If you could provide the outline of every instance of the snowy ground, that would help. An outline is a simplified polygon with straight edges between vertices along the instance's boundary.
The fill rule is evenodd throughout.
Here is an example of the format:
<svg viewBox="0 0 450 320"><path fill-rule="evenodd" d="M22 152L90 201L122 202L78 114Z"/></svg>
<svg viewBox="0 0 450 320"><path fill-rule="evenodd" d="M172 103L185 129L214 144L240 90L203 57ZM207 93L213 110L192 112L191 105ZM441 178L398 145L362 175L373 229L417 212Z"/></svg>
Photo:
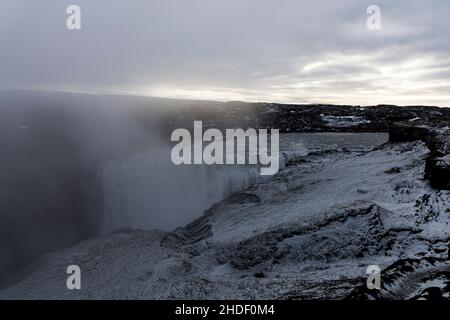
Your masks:
<svg viewBox="0 0 450 320"><path fill-rule="evenodd" d="M0 299L18 298L97 299L224 299L305 299L344 298L365 283L367 265L376 265L396 275L386 280L392 290L380 292L381 297L402 299L419 295L431 287L445 288L449 281L448 274L450 261L446 260L450 236L450 192L433 190L423 178L425 161L429 150L420 142L393 145L386 144L369 151L357 145L313 152L306 156L291 157L291 162L272 180L257 184L241 192L236 193L207 210L203 216L184 228L179 228L173 232L121 229L107 236L86 240L72 248L47 255L36 262L19 275L15 284L0 293ZM71 291L66 288L66 267L72 264L80 265L82 275L82 290ZM396 272L395 263L401 264L415 262L414 277L406 267Z"/></svg>

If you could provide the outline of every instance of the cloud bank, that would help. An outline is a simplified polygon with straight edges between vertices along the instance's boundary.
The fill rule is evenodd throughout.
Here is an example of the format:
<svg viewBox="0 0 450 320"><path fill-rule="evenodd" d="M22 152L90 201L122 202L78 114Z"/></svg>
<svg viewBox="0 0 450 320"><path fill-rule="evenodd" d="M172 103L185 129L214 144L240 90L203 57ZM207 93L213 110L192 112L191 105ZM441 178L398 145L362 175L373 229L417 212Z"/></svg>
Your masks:
<svg viewBox="0 0 450 320"><path fill-rule="evenodd" d="M3 0L0 5L0 89L33 89L128 93L180 98L308 103L376 104L381 103L450 105L450 22L447 17L450 13L450 2L441 0L383 1L347 0L328 1L270 0L153 0L149 1L85 0L60 1L50 0L31 1L17 0ZM82 30L67 30L65 22L67 18L66 9L71 3L81 6ZM367 7L375 3L381 8L382 30L372 31L366 27Z"/></svg>

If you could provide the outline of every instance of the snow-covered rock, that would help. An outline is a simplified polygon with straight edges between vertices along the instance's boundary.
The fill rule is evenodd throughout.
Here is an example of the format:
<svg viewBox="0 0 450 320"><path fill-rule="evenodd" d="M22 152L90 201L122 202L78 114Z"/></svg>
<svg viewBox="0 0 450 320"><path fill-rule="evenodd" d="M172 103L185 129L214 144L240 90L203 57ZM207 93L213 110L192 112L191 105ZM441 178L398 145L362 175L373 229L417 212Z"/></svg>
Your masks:
<svg viewBox="0 0 450 320"><path fill-rule="evenodd" d="M450 236L450 191L432 189L423 178L428 149L422 141L394 144L386 144L370 151L344 149L331 152L316 152L293 159L273 179L257 184L214 205L200 218L185 227L171 232L122 229L110 235L84 241L74 247L45 256L19 275L15 284L0 292L0 298L119 299L224 299L267 299L344 298L348 296L367 298L364 293L356 294L358 289L365 284L367 265L377 265L386 271L388 284L396 276L395 286L410 280L416 283L407 290L388 289L380 293L380 297L408 298L422 294L425 287L442 286L443 277L441 272L448 271L447 255ZM80 265L82 277L82 290L67 290L66 285L66 267L72 264ZM419 275L408 273L408 268L396 269L404 261L411 261L415 265L426 264Z"/></svg>
<svg viewBox="0 0 450 320"><path fill-rule="evenodd" d="M423 121L422 121L412 123L408 122L395 122L390 126L389 135L390 142L402 142L420 140L424 142L430 151L430 154L426 162L425 174L425 178L429 179L432 186L437 189L443 189L450 190L450 129L447 127L434 127L430 124Z"/></svg>

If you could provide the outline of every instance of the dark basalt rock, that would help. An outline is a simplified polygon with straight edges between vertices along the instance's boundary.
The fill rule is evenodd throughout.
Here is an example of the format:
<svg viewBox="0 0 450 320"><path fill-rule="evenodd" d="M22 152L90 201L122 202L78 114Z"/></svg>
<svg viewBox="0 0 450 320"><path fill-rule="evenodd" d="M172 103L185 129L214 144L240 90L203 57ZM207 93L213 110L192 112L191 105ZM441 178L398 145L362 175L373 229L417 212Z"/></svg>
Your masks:
<svg viewBox="0 0 450 320"><path fill-rule="evenodd" d="M436 129L432 137L429 141L428 146L433 156L439 157L443 157L449 154L450 154L450 129L446 128Z"/></svg>
<svg viewBox="0 0 450 320"><path fill-rule="evenodd" d="M450 190L450 130L446 127L441 128L423 121L414 121L412 122L396 122L391 125L389 129L389 139L391 143L402 142L407 142L421 140L425 142L430 151L430 157L426 160L425 174L425 178L429 180L432 187L436 189Z"/></svg>
<svg viewBox="0 0 450 320"><path fill-rule="evenodd" d="M426 176L430 181L431 186L436 189L450 190L450 155L443 157L432 157L427 159L426 166Z"/></svg>
<svg viewBox="0 0 450 320"><path fill-rule="evenodd" d="M427 160L425 170L425 177L429 179L432 187L438 189L450 190L450 129L447 128L438 130L436 134L432 138L427 145L431 152L431 156Z"/></svg>
<svg viewBox="0 0 450 320"><path fill-rule="evenodd" d="M392 105L379 105L366 107L346 105L304 104L300 105L292 104L262 103L247 103L237 101L224 103L203 103L197 102L186 108L177 109L175 114L168 115L167 121L170 129L182 127L190 128L193 120L202 120L205 128L213 127L218 128L255 128L278 129L282 132L388 132L392 123L402 121L407 123L413 120L423 121L434 127L439 127L450 122L450 108L441 108L429 106L413 106L403 107Z"/></svg>
<svg viewBox="0 0 450 320"><path fill-rule="evenodd" d="M433 134L431 129L426 125L422 122L395 122L389 126L389 142L393 143L402 142L410 142L420 140L424 141L425 143L429 142L432 138Z"/></svg>

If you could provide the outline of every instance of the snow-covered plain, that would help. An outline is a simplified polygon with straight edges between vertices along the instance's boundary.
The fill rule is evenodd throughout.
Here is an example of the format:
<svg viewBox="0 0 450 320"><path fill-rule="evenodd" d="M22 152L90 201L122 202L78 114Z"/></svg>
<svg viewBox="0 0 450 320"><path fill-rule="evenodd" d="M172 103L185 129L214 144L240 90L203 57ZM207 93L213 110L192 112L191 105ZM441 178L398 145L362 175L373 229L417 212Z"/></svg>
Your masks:
<svg viewBox="0 0 450 320"><path fill-rule="evenodd" d="M406 261L417 261L414 271L423 277L411 276L408 270L397 273L399 280L390 278L386 297L401 299L419 295L430 286L445 288L449 280L444 272L449 269L450 261L446 260L450 236L450 192L431 189L424 177L425 160L429 151L422 142L386 144L370 149L370 143L355 143L355 136L363 140L369 136L357 134L345 138L349 146L319 147L319 140L308 146L309 155L295 154L295 135L285 140L290 147L284 149L289 162L275 177L233 194L206 210L204 215L185 227L172 231L120 229L108 235L84 241L73 247L44 256L17 276L15 284L0 292L0 299L20 298L33 299L253 299L343 299L365 283L367 265L377 265L386 270L396 270L391 266ZM82 290L67 290L66 285L66 267L73 264L81 266ZM438 263L425 263L423 259L437 259ZM436 277L424 277L435 273Z"/></svg>

